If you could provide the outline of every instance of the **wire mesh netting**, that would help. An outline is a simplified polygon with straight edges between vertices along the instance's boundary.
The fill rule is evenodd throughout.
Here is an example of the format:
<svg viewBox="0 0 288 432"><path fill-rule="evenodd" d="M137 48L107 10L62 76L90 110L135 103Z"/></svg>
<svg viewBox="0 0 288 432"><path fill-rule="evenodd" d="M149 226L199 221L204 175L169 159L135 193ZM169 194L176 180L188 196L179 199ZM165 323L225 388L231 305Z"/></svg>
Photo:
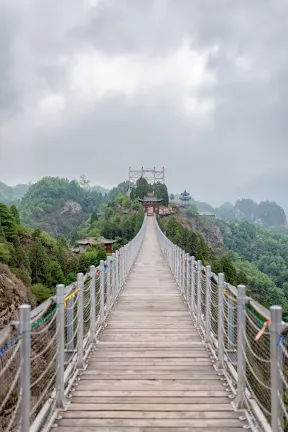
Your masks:
<svg viewBox="0 0 288 432"><path fill-rule="evenodd" d="M7 335L4 347L1 351L0 362L0 431L12 430L19 422L19 402L20 404L19 391L20 365L20 338L18 332L12 330Z"/></svg>
<svg viewBox="0 0 288 432"><path fill-rule="evenodd" d="M49 396L56 383L57 365L56 356L57 358L57 340L59 328L59 325L57 321L58 310L57 305L52 304L41 319L33 322L31 332L31 349L30 366L31 370L30 375L30 390L31 394L30 407L30 422L33 422L36 416Z"/></svg>

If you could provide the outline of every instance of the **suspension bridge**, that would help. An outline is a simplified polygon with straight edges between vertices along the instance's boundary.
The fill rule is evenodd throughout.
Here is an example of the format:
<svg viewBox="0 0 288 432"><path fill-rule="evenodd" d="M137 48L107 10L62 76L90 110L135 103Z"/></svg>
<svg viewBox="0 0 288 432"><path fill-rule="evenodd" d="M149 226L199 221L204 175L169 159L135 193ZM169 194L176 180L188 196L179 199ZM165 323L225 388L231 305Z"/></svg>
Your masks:
<svg viewBox="0 0 288 432"><path fill-rule="evenodd" d="M32 312L29 305L20 306L19 322L10 323L0 334L0 431L36 432L41 431L77 432L81 431L118 432L202 431L206 429L216 432L249 430L273 432L287 430L287 362L288 354L282 332L286 330L281 307L273 305L269 311L247 296L245 286L234 287L224 282L224 274L214 275L209 266L205 267L167 239L158 226L156 217L145 217L142 228L133 240L110 257L96 269L93 265L87 275L78 274L77 282L66 288L62 285L57 285L57 294Z"/></svg>

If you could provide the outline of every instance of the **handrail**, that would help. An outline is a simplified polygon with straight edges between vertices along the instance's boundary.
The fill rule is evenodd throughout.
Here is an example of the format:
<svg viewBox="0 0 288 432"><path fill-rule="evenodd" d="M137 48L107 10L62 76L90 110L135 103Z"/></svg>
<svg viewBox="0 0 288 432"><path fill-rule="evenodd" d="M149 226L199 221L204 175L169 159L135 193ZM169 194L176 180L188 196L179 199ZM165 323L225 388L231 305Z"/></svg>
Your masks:
<svg viewBox="0 0 288 432"><path fill-rule="evenodd" d="M278 306L271 306L269 311L259 303L246 295L246 287L242 285L235 287L224 281L224 274L213 274L209 265L204 267L201 262L171 242L162 231L155 215L155 221L158 239L161 250L170 268L178 288L189 310L195 325L210 351L216 369L223 371L230 385L233 394L232 398L235 409L240 410L245 409L251 427L255 430L261 429L266 432L275 432L284 431L284 419L288 420L288 414L285 402L288 392L288 352L286 339L281 335L288 325L282 321L282 308Z"/></svg>
<svg viewBox="0 0 288 432"><path fill-rule="evenodd" d="M18 430L22 432L36 432L47 429L52 425L58 409L66 406L71 387L77 376L78 372L84 368L90 351L104 328L108 317L115 304L129 274L141 246L146 228L147 216L145 215L142 226L134 238L105 261L101 261L99 267L91 266L90 271L84 276L81 272L77 276L77 281L69 286L57 285L56 295L48 299L32 311L29 305L22 305L19 309L20 320L10 324L0 331L0 348L4 340L7 349L0 351L0 430L7 432ZM13 342L7 345L7 338L10 334Z"/></svg>

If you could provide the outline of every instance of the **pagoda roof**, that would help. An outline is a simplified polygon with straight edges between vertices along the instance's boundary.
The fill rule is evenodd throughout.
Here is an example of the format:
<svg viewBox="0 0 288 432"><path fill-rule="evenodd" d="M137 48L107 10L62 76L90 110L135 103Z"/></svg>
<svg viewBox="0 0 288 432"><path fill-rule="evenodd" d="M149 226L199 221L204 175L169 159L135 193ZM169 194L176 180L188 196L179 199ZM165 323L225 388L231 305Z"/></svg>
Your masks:
<svg viewBox="0 0 288 432"><path fill-rule="evenodd" d="M159 202L163 201L163 199L155 197L156 196L144 196L143 199L138 198L139 201L142 202Z"/></svg>
<svg viewBox="0 0 288 432"><path fill-rule="evenodd" d="M105 237L101 237L97 239L93 238L89 238L83 239L76 241L77 244L82 245L91 245L108 244L112 244L116 242L116 240L109 239L103 238Z"/></svg>

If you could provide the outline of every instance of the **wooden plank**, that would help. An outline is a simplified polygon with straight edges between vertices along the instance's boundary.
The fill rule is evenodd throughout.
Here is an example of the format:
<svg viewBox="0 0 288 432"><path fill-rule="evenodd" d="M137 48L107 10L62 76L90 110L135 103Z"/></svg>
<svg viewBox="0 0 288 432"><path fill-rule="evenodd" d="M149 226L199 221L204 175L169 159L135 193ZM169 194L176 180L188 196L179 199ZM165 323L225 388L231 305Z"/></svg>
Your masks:
<svg viewBox="0 0 288 432"><path fill-rule="evenodd" d="M117 380L113 382L106 380L83 380L78 382L78 389L93 390L117 390L117 389L126 391L133 390L160 390L164 391L177 390L181 391L188 390L192 391L207 390L214 390L212 389L221 390L223 387L223 383L216 381L211 381L211 383L207 382L207 384L204 382L183 382L183 380L178 382L174 381L150 381L140 380L136 381L132 380Z"/></svg>
<svg viewBox="0 0 288 432"><path fill-rule="evenodd" d="M194 397L182 397L184 396L174 397L169 396L163 397L159 396L155 397L127 396L83 396L73 396L72 402L80 404L100 404L98 403L104 404L109 408L109 404L124 404L135 405L141 408L141 404L151 404L160 405L171 404L175 405L180 404L194 405L198 404L202 405L206 405L208 410L208 405L221 404L230 404L230 400L226 393L226 397L214 396L216 397L206 397L208 396L200 397L198 396Z"/></svg>
<svg viewBox="0 0 288 432"><path fill-rule="evenodd" d="M230 410L220 411L207 411L207 406L205 411L159 411L137 411L133 410L117 411L109 411L87 410L83 405L81 410L70 410L63 413L63 418L70 419L82 419L80 418L89 419L216 419L239 419L239 413Z"/></svg>
<svg viewBox="0 0 288 432"><path fill-rule="evenodd" d="M131 351L133 350L120 352L119 350L113 350L111 349L106 352L101 350L97 350L93 355L92 353L91 359L94 360L103 356L107 359L111 357L132 358L151 358L155 359L158 358L162 359L169 358L179 358L183 360L185 358L207 358L207 351L205 350L198 351L193 350L177 351L166 350L164 349L160 351Z"/></svg>
<svg viewBox="0 0 288 432"><path fill-rule="evenodd" d="M96 374L91 374L88 370L87 374L86 372L81 376L81 380L86 380L93 381L98 379L105 380L123 380L121 379L130 380L139 380L143 379L156 380L161 380L161 381L165 380L169 381L178 380L183 380L187 381L187 377L189 377L189 380L205 381L215 381L219 382L219 377L215 375L207 374L206 375L192 374L190 375L178 373L161 374L157 373L141 374L133 373L135 374L129 374L121 373L113 371L112 373L107 373L99 372Z"/></svg>
<svg viewBox="0 0 288 432"><path fill-rule="evenodd" d="M82 390L77 387L73 395L78 396L84 396L88 397L90 396L94 397L99 396L110 396L115 397L115 396L144 397L208 397L223 397L227 396L227 392L223 389L224 390L192 390L188 391L172 390L167 391L163 390L126 390Z"/></svg>
<svg viewBox="0 0 288 432"><path fill-rule="evenodd" d="M197 404L189 404L177 403L173 404L165 403L167 404L152 403L135 404L123 403L116 404L111 403L110 405L105 403L85 403L85 407L83 408L84 403L78 403L72 403L69 407L69 411L83 411L83 409L86 411L142 411L147 412L159 411L164 412L168 411L175 412L186 412L195 411L199 413L203 411L207 411L208 405L199 403ZM212 408L212 412L224 411L223 412L231 411L231 406L228 402L225 404L220 404L214 403Z"/></svg>
<svg viewBox="0 0 288 432"><path fill-rule="evenodd" d="M191 428L181 427L165 427L165 429L156 427L137 427L131 426L117 427L111 426L107 427L97 426L93 426L85 427L85 431L82 430L84 428L73 425L67 427L65 426L58 426L57 431L60 432L121 432L180 432L191 432ZM221 427L217 428L213 427L213 429L209 429L210 432L243 432L243 427ZM197 428L193 427L193 432L204 432L202 428Z"/></svg>
<svg viewBox="0 0 288 432"><path fill-rule="evenodd" d="M244 423L237 419L178 419L180 418L172 419L108 419L103 419L70 418L64 418L57 422L60 426L79 427L85 428L93 426L122 426L129 427L134 426L143 427L168 427L172 428L187 427L192 428L196 427L201 428L208 428L239 427Z"/></svg>

